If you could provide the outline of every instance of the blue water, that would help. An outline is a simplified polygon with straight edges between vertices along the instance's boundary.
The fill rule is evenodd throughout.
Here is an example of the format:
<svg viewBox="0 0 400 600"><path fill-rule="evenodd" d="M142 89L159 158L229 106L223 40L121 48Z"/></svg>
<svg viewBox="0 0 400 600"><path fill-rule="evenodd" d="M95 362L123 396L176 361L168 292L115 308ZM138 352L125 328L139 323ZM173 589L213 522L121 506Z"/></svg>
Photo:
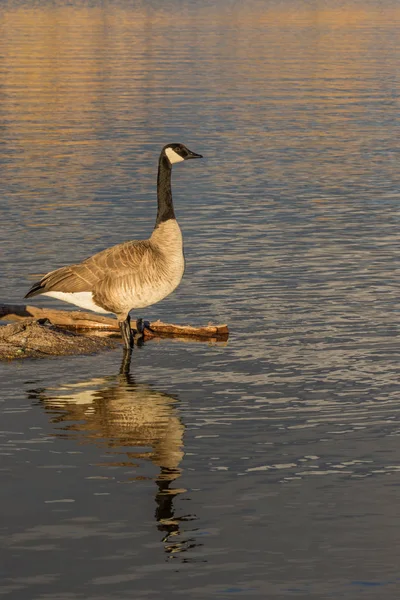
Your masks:
<svg viewBox="0 0 400 600"><path fill-rule="evenodd" d="M231 331L228 343L213 344L165 340L152 341L135 350L129 374L119 374L123 349L92 355L0 364L1 595L8 600L102 600L192 598L398 599L399 593L399 416L400 402L398 345L399 287L399 119L400 7L393 1L322 2L201 1L38 2L9 0L0 6L0 119L2 302L19 303L37 276L122 241L148 237L154 224L157 159L162 145L178 140L205 158L173 167L173 191L176 213L184 235L187 270L176 293L139 316L179 323L227 323ZM38 306L66 307L49 299L33 299Z"/></svg>

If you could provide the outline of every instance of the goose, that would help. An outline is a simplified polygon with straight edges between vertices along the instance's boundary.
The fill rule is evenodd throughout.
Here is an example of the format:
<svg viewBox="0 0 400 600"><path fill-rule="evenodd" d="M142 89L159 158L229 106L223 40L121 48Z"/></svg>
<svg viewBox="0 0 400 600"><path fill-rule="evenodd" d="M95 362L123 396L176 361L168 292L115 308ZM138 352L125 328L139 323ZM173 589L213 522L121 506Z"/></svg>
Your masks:
<svg viewBox="0 0 400 600"><path fill-rule="evenodd" d="M69 265L47 273L41 280L34 283L24 298L34 297L39 294L52 297L98 313L115 313L126 349L131 350L134 342L130 321L129 310L147 307L161 301L176 289L182 279L185 265L184 260L182 234L175 217L171 188L171 171L174 164L183 161L202 157L202 155L194 153L181 143L174 143L164 146L160 154L158 166L157 187L158 208L154 229L150 237L145 240L132 240L113 246L93 255L80 263Z"/></svg>

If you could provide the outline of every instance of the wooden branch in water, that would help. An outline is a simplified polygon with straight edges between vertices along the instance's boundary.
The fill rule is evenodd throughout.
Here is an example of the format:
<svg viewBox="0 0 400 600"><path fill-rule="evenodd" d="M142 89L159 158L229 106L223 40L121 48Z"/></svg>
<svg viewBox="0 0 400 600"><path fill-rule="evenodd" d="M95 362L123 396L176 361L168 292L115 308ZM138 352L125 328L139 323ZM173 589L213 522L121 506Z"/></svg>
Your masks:
<svg viewBox="0 0 400 600"><path fill-rule="evenodd" d="M175 336L184 336L212 338L221 337L228 337L229 333L228 327L226 324L222 325L211 325L195 327L188 325L180 325L164 323L158 320L154 322L150 323L150 328L145 330L145 338L149 337L150 338L155 337L160 334L162 335Z"/></svg>
<svg viewBox="0 0 400 600"><path fill-rule="evenodd" d="M105 332L120 332L116 319L97 315L92 313L77 311L66 311L54 309L44 308L28 305L16 305L0 304L0 319L5 319L13 321L19 321L31 317L38 319L47 319L53 324L63 328L77 330L99 330ZM145 339L161 336L175 337L176 336L185 336L201 338L218 338L227 339L229 332L227 325L209 325L201 327L195 327L187 325L180 325L165 323L158 321L150 323L150 328L145 328L144 333Z"/></svg>

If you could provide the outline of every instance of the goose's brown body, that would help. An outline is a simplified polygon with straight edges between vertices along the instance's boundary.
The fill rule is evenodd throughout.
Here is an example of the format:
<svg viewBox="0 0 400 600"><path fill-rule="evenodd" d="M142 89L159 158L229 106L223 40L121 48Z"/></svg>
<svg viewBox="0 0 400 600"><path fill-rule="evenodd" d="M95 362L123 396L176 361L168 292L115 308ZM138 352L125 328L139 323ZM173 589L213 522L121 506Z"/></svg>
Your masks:
<svg viewBox="0 0 400 600"><path fill-rule="evenodd" d="M158 302L166 297L180 284L184 271L183 241L179 225L175 219L170 219L157 226L148 240L138 241L129 241L107 249L78 264L70 265L49 273L29 291L29 296L40 294L51 296L100 313L115 313L119 320L125 320L131 309L147 307Z"/></svg>

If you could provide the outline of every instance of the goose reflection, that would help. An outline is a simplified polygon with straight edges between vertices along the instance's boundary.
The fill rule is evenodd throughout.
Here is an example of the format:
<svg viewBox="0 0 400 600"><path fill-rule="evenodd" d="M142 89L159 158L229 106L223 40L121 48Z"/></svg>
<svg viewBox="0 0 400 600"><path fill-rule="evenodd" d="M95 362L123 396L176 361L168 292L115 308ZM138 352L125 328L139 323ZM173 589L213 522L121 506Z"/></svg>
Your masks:
<svg viewBox="0 0 400 600"><path fill-rule="evenodd" d="M181 475L180 464L184 455L183 448L184 427L177 408L178 401L176 397L157 391L147 384L137 383L129 371L129 360L124 360L119 375L91 379L87 381L53 388L30 390L29 397L42 405L53 424L62 424L56 436L108 447L113 455L123 454L123 458L106 465L138 467L137 459L148 459L160 469L156 479L157 489L155 496L156 505L155 516L158 528L163 534L164 548L169 557L198 545L194 539L181 539L180 523L195 519L194 515L175 516L174 498L187 490L172 485ZM133 479L140 480L144 478L139 476Z"/></svg>

